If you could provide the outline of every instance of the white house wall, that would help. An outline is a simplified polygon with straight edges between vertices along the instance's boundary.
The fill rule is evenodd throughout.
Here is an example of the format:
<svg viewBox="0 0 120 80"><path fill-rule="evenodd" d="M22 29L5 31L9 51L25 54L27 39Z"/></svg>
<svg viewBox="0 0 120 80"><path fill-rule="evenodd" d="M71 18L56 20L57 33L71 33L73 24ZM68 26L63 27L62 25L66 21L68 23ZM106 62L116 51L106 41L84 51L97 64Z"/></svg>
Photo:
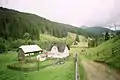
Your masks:
<svg viewBox="0 0 120 80"><path fill-rule="evenodd" d="M29 54L24 54L25 56L29 56Z"/></svg>
<svg viewBox="0 0 120 80"><path fill-rule="evenodd" d="M69 52L68 47L65 47L65 48L64 52L59 52L57 46L53 46L51 50L48 54L48 57L57 58L64 58L68 56L69 56Z"/></svg>
<svg viewBox="0 0 120 80"><path fill-rule="evenodd" d="M38 55L37 58L37 60L42 61L46 60L46 56Z"/></svg>

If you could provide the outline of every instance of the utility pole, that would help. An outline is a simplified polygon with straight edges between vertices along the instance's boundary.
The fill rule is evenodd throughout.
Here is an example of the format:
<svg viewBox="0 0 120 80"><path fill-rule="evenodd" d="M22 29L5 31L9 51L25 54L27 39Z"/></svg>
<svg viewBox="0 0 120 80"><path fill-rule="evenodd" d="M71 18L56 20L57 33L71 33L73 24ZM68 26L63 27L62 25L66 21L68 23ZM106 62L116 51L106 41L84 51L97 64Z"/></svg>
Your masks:
<svg viewBox="0 0 120 80"><path fill-rule="evenodd" d="M114 22L115 32L116 30L116 26L117 26Z"/></svg>

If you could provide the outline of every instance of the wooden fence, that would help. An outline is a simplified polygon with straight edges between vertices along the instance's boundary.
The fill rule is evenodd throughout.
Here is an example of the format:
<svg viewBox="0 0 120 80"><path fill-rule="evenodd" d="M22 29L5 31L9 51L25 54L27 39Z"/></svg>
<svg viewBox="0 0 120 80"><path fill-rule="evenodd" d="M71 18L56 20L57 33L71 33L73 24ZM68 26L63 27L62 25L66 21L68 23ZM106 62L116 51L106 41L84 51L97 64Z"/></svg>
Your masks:
<svg viewBox="0 0 120 80"><path fill-rule="evenodd" d="M75 56L75 80L80 80L79 69L78 57L77 53Z"/></svg>

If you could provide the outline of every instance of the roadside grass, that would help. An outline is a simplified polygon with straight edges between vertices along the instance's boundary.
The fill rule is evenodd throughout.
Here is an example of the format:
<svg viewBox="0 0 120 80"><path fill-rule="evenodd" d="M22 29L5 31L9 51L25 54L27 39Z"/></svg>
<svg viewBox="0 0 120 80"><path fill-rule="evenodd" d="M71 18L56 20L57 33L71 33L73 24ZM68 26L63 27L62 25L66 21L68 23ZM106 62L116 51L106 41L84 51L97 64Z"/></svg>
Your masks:
<svg viewBox="0 0 120 80"><path fill-rule="evenodd" d="M75 48L70 48L70 53L73 55L77 54L75 53L80 54L82 49L83 48L77 48L79 47Z"/></svg>
<svg viewBox="0 0 120 80"><path fill-rule="evenodd" d="M87 75L83 66L80 60L79 64L80 62L79 67L80 80L88 80L87 77Z"/></svg>
<svg viewBox="0 0 120 80"><path fill-rule="evenodd" d="M84 49L85 48L71 48L71 50L70 51L73 56L75 56L76 52L78 55L79 62L78 60L79 64L79 72L80 80L88 80L87 77L87 75L83 66L81 62L83 60L89 60L84 56L86 55L82 52L80 51Z"/></svg>
<svg viewBox="0 0 120 80"><path fill-rule="evenodd" d="M86 49L87 53L86 57L90 59L91 60L103 61L104 62L108 64L110 68L111 67L117 69L119 69L120 67L120 54L116 54L114 57L112 54L112 48L114 48L118 46L120 46L120 36L116 36L116 37L105 42L104 42L97 47L88 49L87 50ZM120 51L120 48L117 49ZM120 53L119 51L118 53Z"/></svg>

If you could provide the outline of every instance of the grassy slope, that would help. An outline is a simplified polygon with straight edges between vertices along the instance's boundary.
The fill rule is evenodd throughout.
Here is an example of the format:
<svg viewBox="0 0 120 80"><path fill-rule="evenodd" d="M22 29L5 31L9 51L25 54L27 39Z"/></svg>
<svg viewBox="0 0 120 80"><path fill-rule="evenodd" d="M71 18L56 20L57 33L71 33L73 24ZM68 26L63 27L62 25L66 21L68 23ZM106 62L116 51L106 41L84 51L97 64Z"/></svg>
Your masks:
<svg viewBox="0 0 120 80"><path fill-rule="evenodd" d="M59 38L52 36L44 34L40 34L40 41L45 41L54 42L52 41L61 42L65 42L66 37L62 38Z"/></svg>
<svg viewBox="0 0 120 80"><path fill-rule="evenodd" d="M112 53L112 48L113 48L120 45L119 42L120 44L120 37L118 36L116 36L116 37L103 43L97 47L95 48L91 48L87 50L88 55L86 56L89 58L93 60L100 60L104 61L105 59L105 62L109 64L113 67L118 68L120 67L120 63L119 65L120 61L120 56L118 53L117 56L113 56ZM97 55L98 52L99 55Z"/></svg>
<svg viewBox="0 0 120 80"><path fill-rule="evenodd" d="M85 36L81 35L79 35L79 39L82 43L83 42L88 40ZM70 33L69 31L69 35L73 38L75 39L76 38L76 34L74 33Z"/></svg>
<svg viewBox="0 0 120 80"><path fill-rule="evenodd" d="M50 35L44 34L40 34L39 38L41 39L38 41L37 40L33 41L35 44L39 45L42 49L46 49L50 47L50 45L54 43L59 43L57 42L61 43L65 43L66 37L62 38L58 38Z"/></svg>

